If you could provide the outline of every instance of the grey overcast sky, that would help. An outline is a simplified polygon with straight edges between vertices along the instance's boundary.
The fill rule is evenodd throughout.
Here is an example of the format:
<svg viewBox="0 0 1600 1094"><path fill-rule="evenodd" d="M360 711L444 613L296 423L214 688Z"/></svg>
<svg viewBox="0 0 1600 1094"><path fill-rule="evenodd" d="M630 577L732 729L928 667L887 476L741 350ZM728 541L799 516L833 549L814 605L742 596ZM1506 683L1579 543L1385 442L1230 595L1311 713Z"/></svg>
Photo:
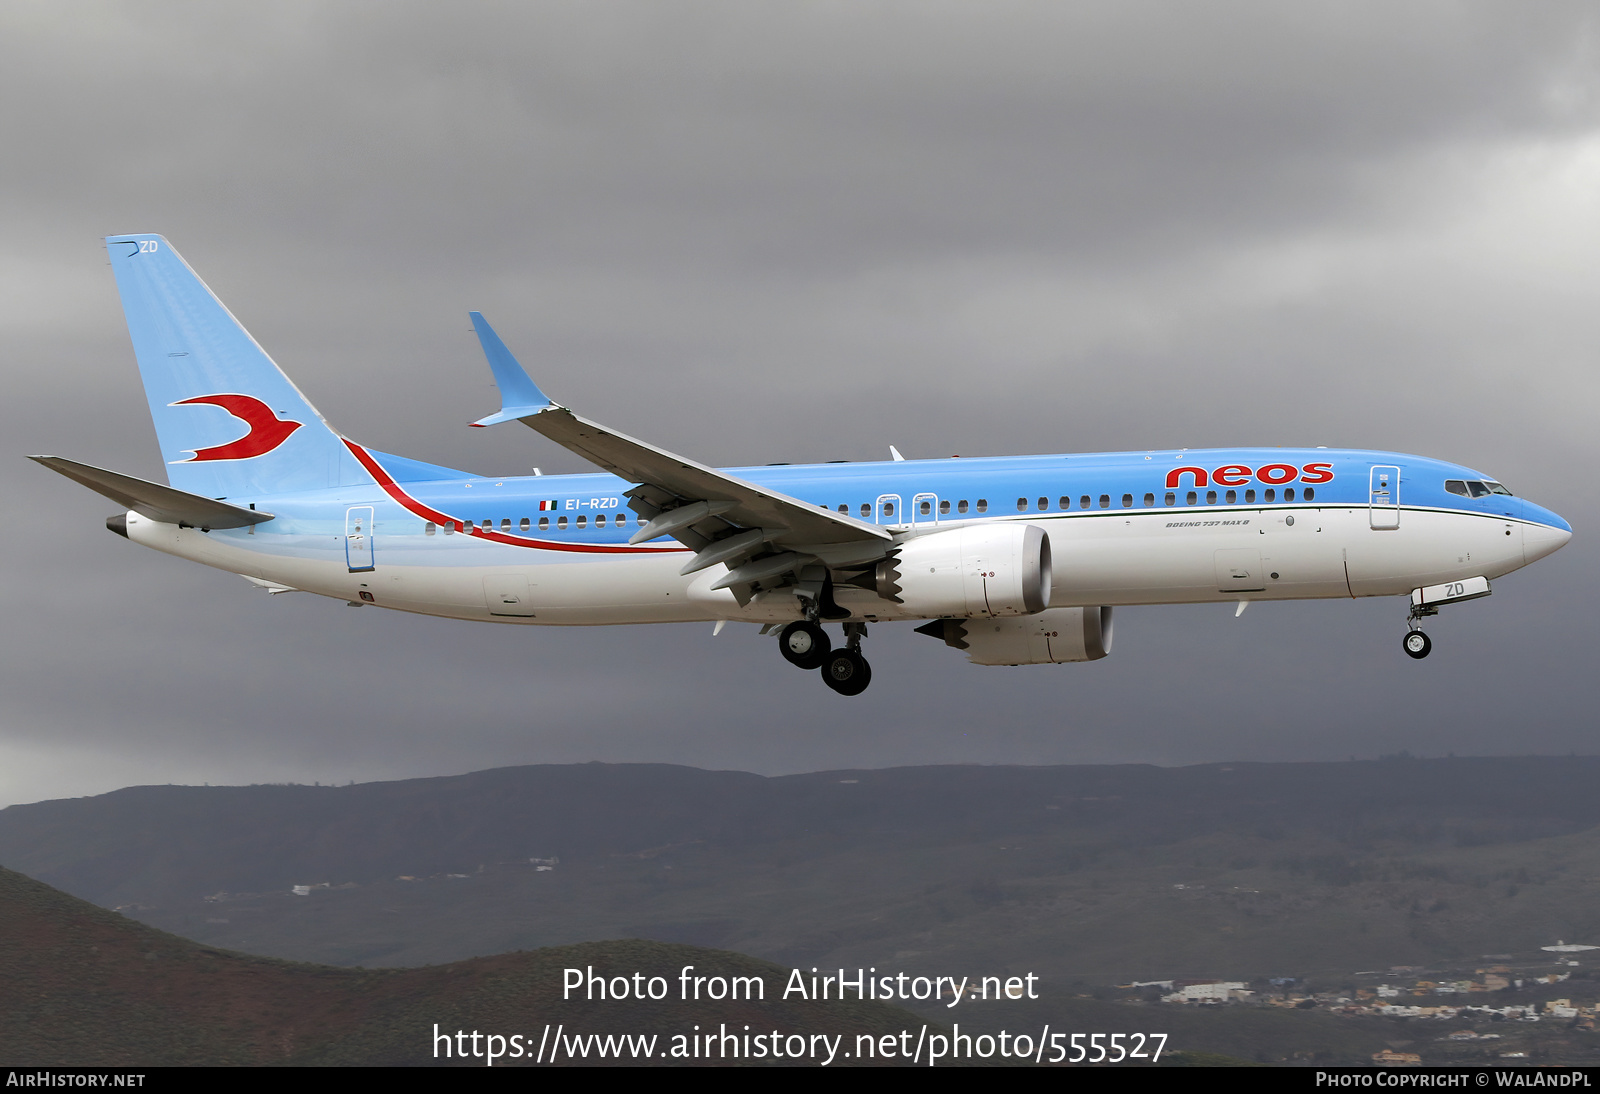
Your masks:
<svg viewBox="0 0 1600 1094"><path fill-rule="evenodd" d="M927 763L1154 762L1596 751L1595 424L1600 392L1600 36L1592 3L738 3L6 3L0 7L0 341L5 650L0 661L0 804L104 791L129 782L364 781L532 762L661 761L766 772ZM110 503L22 458L43 451L159 479L161 467L101 236L133 230L164 233L338 428L381 449L485 473L575 472L585 465L522 428L466 429L499 405L464 313L483 309L548 392L591 417L714 464L918 457L1223 445L1361 445L1458 459L1566 515L1578 531L1568 548L1435 621L1435 655L1420 664L1401 655L1402 601L1361 601L1131 609L1119 613L1115 653L1094 665L983 669L903 626L874 629L872 690L845 701L785 664L751 626L539 630L439 621L255 591L242 579L140 549L102 529Z"/></svg>

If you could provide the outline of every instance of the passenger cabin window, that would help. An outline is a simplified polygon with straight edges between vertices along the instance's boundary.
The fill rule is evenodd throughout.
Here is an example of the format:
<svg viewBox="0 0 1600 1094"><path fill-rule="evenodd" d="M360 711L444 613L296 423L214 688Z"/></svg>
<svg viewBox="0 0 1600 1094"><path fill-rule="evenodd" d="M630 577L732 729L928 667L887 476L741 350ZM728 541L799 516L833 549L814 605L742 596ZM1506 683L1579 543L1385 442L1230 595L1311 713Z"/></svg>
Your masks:
<svg viewBox="0 0 1600 1094"><path fill-rule="evenodd" d="M1196 505L1198 500L1196 491L1189 491L1186 495L1186 504L1190 506Z"/></svg>
<svg viewBox="0 0 1600 1094"><path fill-rule="evenodd" d="M455 534L456 528L453 522L448 522L444 524L443 529L445 535Z"/></svg>
<svg viewBox="0 0 1600 1094"><path fill-rule="evenodd" d="M860 508L860 516L864 519L871 517L872 510L871 505L867 503L861 503Z"/></svg>
<svg viewBox="0 0 1600 1094"><path fill-rule="evenodd" d="M500 526L500 530L503 532L509 532L511 529L511 522L510 518L502 518Z"/></svg>
<svg viewBox="0 0 1600 1094"><path fill-rule="evenodd" d="M543 516L539 518L538 526L541 531L548 530L550 521L550 518Z"/></svg>
<svg viewBox="0 0 1600 1094"><path fill-rule="evenodd" d="M1253 504L1256 500L1256 491L1253 489L1247 489L1245 496L1245 500L1247 504Z"/></svg>
<svg viewBox="0 0 1600 1094"><path fill-rule="evenodd" d="M848 505L844 504L840 504L837 508L837 511L842 514L848 515Z"/></svg>
<svg viewBox="0 0 1600 1094"><path fill-rule="evenodd" d="M1067 496L1062 496L1059 500L1059 508L1064 511L1069 510L1072 508L1071 498Z"/></svg>
<svg viewBox="0 0 1600 1094"><path fill-rule="evenodd" d="M1145 507L1153 507L1155 503L1155 497L1153 493L1146 493L1144 496L1144 501L1143 503Z"/></svg>
<svg viewBox="0 0 1600 1094"><path fill-rule="evenodd" d="M1164 498L1164 504L1169 507L1176 505L1176 494L1170 491L1165 493Z"/></svg>
<svg viewBox="0 0 1600 1094"><path fill-rule="evenodd" d="M1110 506L1110 499L1109 495L1100 495L1099 502L1099 507L1102 509L1108 509Z"/></svg>
<svg viewBox="0 0 1600 1094"><path fill-rule="evenodd" d="M1293 488L1287 488L1284 492L1284 500L1293 502L1295 499L1295 492Z"/></svg>
<svg viewBox="0 0 1600 1094"><path fill-rule="evenodd" d="M988 508L988 503L986 499L979 498L976 503L976 511L980 513L986 512Z"/></svg>
<svg viewBox="0 0 1600 1094"><path fill-rule="evenodd" d="M431 536L436 534L436 524L433 522L427 522L425 525L425 534Z"/></svg>
<svg viewBox="0 0 1600 1094"><path fill-rule="evenodd" d="M1264 493L1264 501L1270 503L1275 501L1275 490L1269 487Z"/></svg>
<svg viewBox="0 0 1600 1094"><path fill-rule="evenodd" d="M919 505L919 511L921 515L931 515L932 509L931 501L927 500L922 500Z"/></svg>
<svg viewBox="0 0 1600 1094"><path fill-rule="evenodd" d="M964 514L968 512L969 504L967 500L964 499L959 501L957 507L958 513Z"/></svg>
<svg viewBox="0 0 1600 1094"><path fill-rule="evenodd" d="M558 517L557 526L558 530L566 530L568 526L568 519L565 515Z"/></svg>
<svg viewBox="0 0 1600 1094"><path fill-rule="evenodd" d="M1304 501L1312 501L1315 497L1315 493L1314 489L1310 487L1303 488L1302 496Z"/></svg>
<svg viewBox="0 0 1600 1094"><path fill-rule="evenodd" d="M1048 499L1044 497L1037 498L1037 511L1045 511L1049 508Z"/></svg>
<svg viewBox="0 0 1600 1094"><path fill-rule="evenodd" d="M1092 501L1089 495L1084 495L1080 497L1080 509L1086 510L1092 507Z"/></svg>
<svg viewBox="0 0 1600 1094"><path fill-rule="evenodd" d="M939 512L942 514L949 514L951 509L949 500L941 500L939 503Z"/></svg>
<svg viewBox="0 0 1600 1094"><path fill-rule="evenodd" d="M1133 494L1124 494L1122 497L1122 508L1131 508L1133 505Z"/></svg>
<svg viewBox="0 0 1600 1094"><path fill-rule="evenodd" d="M607 518L606 514L598 514L595 519L595 528L601 528L606 527L607 522Z"/></svg>
<svg viewBox="0 0 1600 1094"><path fill-rule="evenodd" d="M1028 507L1028 503L1026 498L1017 498L1017 510L1020 512L1026 511Z"/></svg>
<svg viewBox="0 0 1600 1094"><path fill-rule="evenodd" d="M575 526L578 529L584 529L587 524L587 517L584 515L580 515L576 517Z"/></svg>
<svg viewBox="0 0 1600 1094"><path fill-rule="evenodd" d="M1237 491L1233 490L1228 490L1225 495L1225 503L1231 505L1236 503L1237 499Z"/></svg>
<svg viewBox="0 0 1600 1094"><path fill-rule="evenodd" d="M882 506L882 512L885 517L891 517L894 515L895 507L893 502L884 502Z"/></svg>
<svg viewBox="0 0 1600 1094"><path fill-rule="evenodd" d="M1217 503L1217 493L1213 490L1207 492L1206 499L1206 504L1213 505Z"/></svg>
<svg viewBox="0 0 1600 1094"><path fill-rule="evenodd" d="M524 531L529 531L531 522L529 517L524 517L520 519L519 526L519 530Z"/></svg>

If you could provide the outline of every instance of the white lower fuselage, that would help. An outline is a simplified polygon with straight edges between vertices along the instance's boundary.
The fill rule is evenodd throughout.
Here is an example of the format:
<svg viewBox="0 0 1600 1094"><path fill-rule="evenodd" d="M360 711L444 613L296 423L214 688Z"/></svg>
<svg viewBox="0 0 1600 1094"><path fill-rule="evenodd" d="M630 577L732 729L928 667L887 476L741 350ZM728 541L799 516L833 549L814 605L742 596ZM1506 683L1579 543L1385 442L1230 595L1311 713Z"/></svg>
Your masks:
<svg viewBox="0 0 1600 1094"><path fill-rule="evenodd" d="M1478 576L1497 578L1557 549L1569 534L1540 523L1479 513L1406 507L1394 528L1372 528L1366 506L1280 507L1024 514L987 520L1021 521L1043 528L1050 537L1053 561L1051 607L1284 600L1404 595L1420 587ZM720 565L683 578L678 572L689 553L669 542L645 553L577 554L503 545L464 535L425 535L419 522L393 521L403 530L389 533L380 517L370 540L372 569L351 572L345 535L271 532L266 527L207 531L164 524L128 513L128 538L151 548L248 577L269 588L306 591L355 603L457 619L548 625L600 625L721 620L780 622L803 618L800 602L784 589L759 594L742 608L729 591L708 588L726 569ZM838 586L834 597L856 620L885 621L929 618L867 590ZM905 535L922 535L980 522L948 520L905 528Z"/></svg>

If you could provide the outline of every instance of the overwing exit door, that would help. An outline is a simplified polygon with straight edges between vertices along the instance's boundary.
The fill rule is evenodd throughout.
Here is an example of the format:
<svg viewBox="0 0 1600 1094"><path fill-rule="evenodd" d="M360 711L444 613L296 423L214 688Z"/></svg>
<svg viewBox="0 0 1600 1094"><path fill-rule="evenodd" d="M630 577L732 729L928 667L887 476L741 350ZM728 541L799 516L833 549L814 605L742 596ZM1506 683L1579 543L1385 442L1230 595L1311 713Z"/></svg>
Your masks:
<svg viewBox="0 0 1600 1094"><path fill-rule="evenodd" d="M900 495L894 494L885 494L878 497L875 505L876 513L876 523L887 526L894 526L903 525L908 522L902 510Z"/></svg>
<svg viewBox="0 0 1600 1094"><path fill-rule="evenodd" d="M347 517L345 541L349 572L372 571L375 567L372 538L374 507L353 507L347 510Z"/></svg>

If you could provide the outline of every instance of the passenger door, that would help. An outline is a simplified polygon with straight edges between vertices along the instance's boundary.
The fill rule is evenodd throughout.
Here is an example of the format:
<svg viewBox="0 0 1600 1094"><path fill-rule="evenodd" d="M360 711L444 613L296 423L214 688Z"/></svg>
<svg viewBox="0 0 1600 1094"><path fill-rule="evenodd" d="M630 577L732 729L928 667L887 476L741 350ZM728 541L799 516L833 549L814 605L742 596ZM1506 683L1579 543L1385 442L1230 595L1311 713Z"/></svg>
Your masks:
<svg viewBox="0 0 1600 1094"><path fill-rule="evenodd" d="M1369 484L1369 513L1370 527L1376 530L1395 529L1399 528L1400 512L1400 468L1393 466L1376 465L1371 468Z"/></svg>
<svg viewBox="0 0 1600 1094"><path fill-rule="evenodd" d="M375 569L372 535L374 508L370 506L348 508L345 540L348 570L353 573L371 571Z"/></svg>

